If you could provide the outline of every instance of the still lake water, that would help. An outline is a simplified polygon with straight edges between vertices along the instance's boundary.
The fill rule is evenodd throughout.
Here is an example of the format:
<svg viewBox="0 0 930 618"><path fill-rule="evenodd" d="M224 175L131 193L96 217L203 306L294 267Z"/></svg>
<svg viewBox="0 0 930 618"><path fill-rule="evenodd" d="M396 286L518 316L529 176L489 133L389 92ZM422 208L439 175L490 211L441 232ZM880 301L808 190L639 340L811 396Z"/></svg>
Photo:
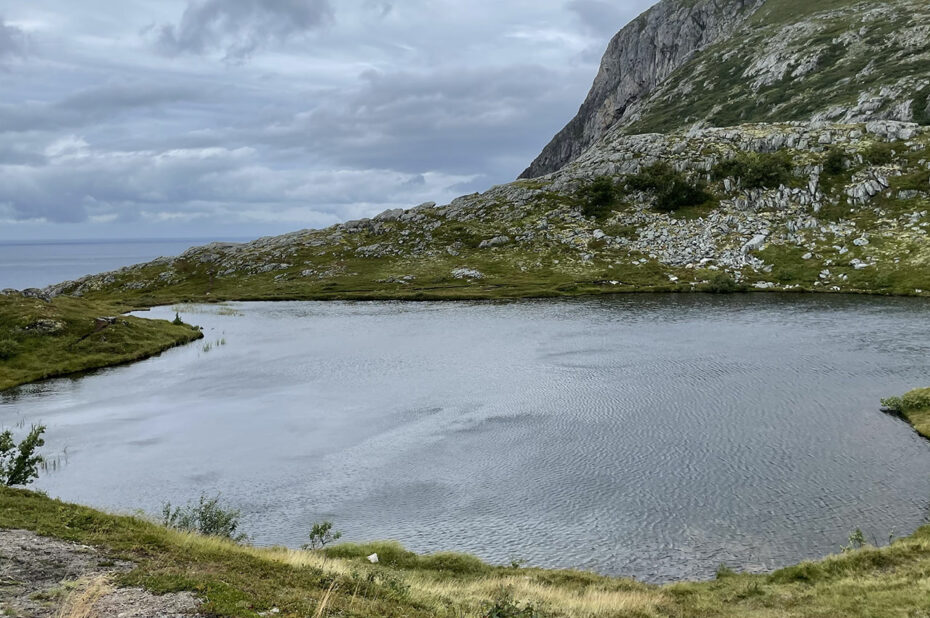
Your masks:
<svg viewBox="0 0 930 618"><path fill-rule="evenodd" d="M208 491L243 510L243 528L260 544L300 545L312 522L331 518L348 540L397 539L415 551L459 550L503 564L515 556L541 566L582 568L654 581L710 577L721 562L743 570L765 570L836 552L856 526L880 544L925 524L930 507L930 446L901 421L879 413L878 398L930 383L930 303L915 299L759 295L725 297L668 295L503 303L233 303L237 316L213 306L181 309L185 320L203 325L209 342L227 341L207 352L199 342L135 365L24 387L0 400L0 426L41 421L48 425L48 449L62 451L62 466L35 485L57 497L116 510L157 513L165 500L180 504ZM173 318L173 309L160 308L151 317Z"/></svg>

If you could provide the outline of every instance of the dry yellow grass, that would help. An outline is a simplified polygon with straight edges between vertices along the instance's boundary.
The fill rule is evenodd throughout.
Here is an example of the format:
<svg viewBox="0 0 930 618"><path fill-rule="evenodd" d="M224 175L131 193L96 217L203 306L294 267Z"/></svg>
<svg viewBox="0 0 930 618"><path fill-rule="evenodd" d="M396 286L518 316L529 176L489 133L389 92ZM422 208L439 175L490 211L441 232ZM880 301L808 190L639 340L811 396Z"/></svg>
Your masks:
<svg viewBox="0 0 930 618"><path fill-rule="evenodd" d="M97 576L92 578L77 581L74 588L65 600L63 604L56 614L56 618L104 618L95 611L97 603L114 589L107 576Z"/></svg>

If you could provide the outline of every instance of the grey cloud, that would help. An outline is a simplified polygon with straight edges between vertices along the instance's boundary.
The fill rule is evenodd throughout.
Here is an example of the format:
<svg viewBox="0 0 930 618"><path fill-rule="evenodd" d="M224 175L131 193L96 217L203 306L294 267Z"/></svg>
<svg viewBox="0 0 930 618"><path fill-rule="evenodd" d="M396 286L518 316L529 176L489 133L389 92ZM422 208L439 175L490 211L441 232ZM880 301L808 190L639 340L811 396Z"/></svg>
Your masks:
<svg viewBox="0 0 930 618"><path fill-rule="evenodd" d="M2 75L5 96L0 102L0 237L14 237L31 224L51 238L79 228L99 237L138 226L157 236L169 230L211 235L219 225L267 224L280 231L374 214L381 210L429 201L442 202L513 178L577 109L597 69L597 60L578 57L584 44L604 50L589 28L600 21L605 33L614 28L602 3L562 1L531 4L477 0L473 3L439 3L428 0L346 0L337 5L331 0L173 0L163 3L127 0L125 14L109 16L107 0L88 0L79 8L70 0L47 0L51 9L39 10L34 3L16 3L3 14L14 24L34 24L43 44L24 51L38 59L31 74L9 70ZM232 68L210 60L225 55L232 61L267 48L275 53ZM3 31L20 55L30 40L14 28ZM650 0L617 0L618 14L644 7ZM140 40L139 24L156 23ZM515 30L540 36L510 36ZM161 35L161 54L153 47Z"/></svg>
<svg viewBox="0 0 930 618"><path fill-rule="evenodd" d="M587 29L599 36L612 36L622 28L630 19L635 9L624 8L615 2L611 3L603 0L571 0L566 6L576 14ZM647 4L643 2L638 2L639 8L646 8Z"/></svg>
<svg viewBox="0 0 930 618"><path fill-rule="evenodd" d="M17 56L24 56L26 48L26 37L22 30L16 27L6 24L3 18L0 18L0 60L6 57Z"/></svg>
<svg viewBox="0 0 930 618"><path fill-rule="evenodd" d="M377 12L381 18L388 16L393 11L394 7L393 3L380 0L366 0L365 7L376 12Z"/></svg>
<svg viewBox="0 0 930 618"><path fill-rule="evenodd" d="M194 87L175 84L164 84L153 82L125 81L121 83L108 84L81 90L59 101L46 103L33 101L10 104L0 104L0 133L21 133L33 131L51 131L65 129L76 129L105 121L110 122L124 114L185 102L193 102L205 100L207 93Z"/></svg>
<svg viewBox="0 0 930 618"><path fill-rule="evenodd" d="M307 32L322 25L332 17L332 8L327 0L191 0L177 25L163 25L158 30L157 46L162 52L172 55L188 53L203 54L219 50L224 53L227 59L241 59L247 57L270 41L281 41L295 35Z"/></svg>
<svg viewBox="0 0 930 618"><path fill-rule="evenodd" d="M389 168L407 172L437 170L452 173L478 172L491 175L496 181L508 178L517 172L501 167L504 160L516 168L536 150L575 102L588 77L574 77L571 72L539 66L511 66L499 68L450 70L431 72L368 72L362 76L362 86L349 96L333 96L312 111L296 115L291 121L276 124L246 139L278 148L299 148L347 166Z"/></svg>

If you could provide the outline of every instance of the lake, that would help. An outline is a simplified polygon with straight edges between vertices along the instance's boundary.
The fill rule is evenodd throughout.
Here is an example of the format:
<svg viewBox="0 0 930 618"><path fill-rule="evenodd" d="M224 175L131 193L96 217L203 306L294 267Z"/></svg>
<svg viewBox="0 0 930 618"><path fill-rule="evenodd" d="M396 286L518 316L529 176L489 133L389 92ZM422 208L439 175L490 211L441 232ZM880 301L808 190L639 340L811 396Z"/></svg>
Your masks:
<svg viewBox="0 0 930 618"><path fill-rule="evenodd" d="M179 307L184 320L204 326L206 339L141 363L19 388L0 399L0 425L13 426L42 421L48 425L47 448L56 465L34 486L56 497L123 512L159 513L164 502L184 503L206 492L243 511L243 528L257 544L301 545L312 523L328 518L351 541L395 539L416 552L465 551L499 564L521 558L536 566L581 568L653 582L711 577L722 562L738 570L762 571L837 552L857 526L875 544L908 534L927 521L930 504L930 445L903 422L879 412L879 398L930 384L930 304L920 299L762 295L652 295L499 303L250 303ZM175 307L139 314L173 319Z"/></svg>

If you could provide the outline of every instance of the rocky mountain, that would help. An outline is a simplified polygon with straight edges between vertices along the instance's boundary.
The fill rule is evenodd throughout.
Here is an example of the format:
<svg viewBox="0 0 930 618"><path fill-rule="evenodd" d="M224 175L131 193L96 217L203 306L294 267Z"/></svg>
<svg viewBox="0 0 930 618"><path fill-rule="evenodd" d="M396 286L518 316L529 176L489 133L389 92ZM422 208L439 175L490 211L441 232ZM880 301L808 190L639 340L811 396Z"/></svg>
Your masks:
<svg viewBox="0 0 930 618"><path fill-rule="evenodd" d="M762 0L701 0L691 3L678 0L663 0L621 30L610 42L593 85L578 113L555 137L520 178L538 177L555 171L574 159L603 136L611 127L624 122L653 91L697 52L727 36L748 18L762 4Z"/></svg>
<svg viewBox="0 0 930 618"><path fill-rule="evenodd" d="M749 122L817 121L858 122L881 119L930 123L930 5L920 0L863 1L835 0L804 2L799 0L664 0L620 31L610 43L590 93L578 113L520 177L531 178L553 172L573 160L614 127L627 133L670 132L694 127L728 126Z"/></svg>
<svg viewBox="0 0 930 618"><path fill-rule="evenodd" d="M319 230L307 230L244 244L216 244L192 249L185 254L53 286L45 294L120 299L145 306L189 300L347 298L498 298L631 291L731 291L743 289L930 295L930 108L930 5L918 1L782 0L665 0L625 29L613 41L588 105L570 126L576 127L538 168L555 171L459 198L447 205L425 204Z"/></svg>

